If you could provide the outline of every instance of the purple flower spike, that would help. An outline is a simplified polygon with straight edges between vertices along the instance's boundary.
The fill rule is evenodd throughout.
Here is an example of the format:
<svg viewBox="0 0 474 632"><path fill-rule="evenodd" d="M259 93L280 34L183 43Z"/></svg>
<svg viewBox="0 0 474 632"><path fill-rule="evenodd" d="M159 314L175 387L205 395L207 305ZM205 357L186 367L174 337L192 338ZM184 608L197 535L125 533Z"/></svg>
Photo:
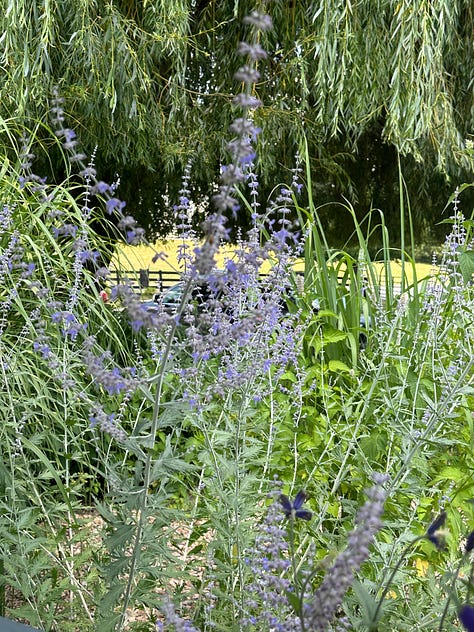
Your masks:
<svg viewBox="0 0 474 632"><path fill-rule="evenodd" d="M474 632L474 607L465 603L460 609L458 613L459 618L461 622L465 629L469 632Z"/></svg>
<svg viewBox="0 0 474 632"><path fill-rule="evenodd" d="M273 26L271 17L268 15L257 11L253 11L250 15L246 16L243 20L244 23L255 26L258 29L262 31L268 31L272 30Z"/></svg>
<svg viewBox="0 0 474 632"><path fill-rule="evenodd" d="M293 501L290 501L288 497L285 494L281 494L279 498L280 503L282 506L286 517L291 519L298 518L309 521L312 517L312 512L308 510L301 508L306 499L306 491L300 490Z"/></svg>
<svg viewBox="0 0 474 632"><path fill-rule="evenodd" d="M111 198L107 200L106 205L106 211L110 216L115 210L121 213L126 204L125 202L120 200L117 198Z"/></svg>

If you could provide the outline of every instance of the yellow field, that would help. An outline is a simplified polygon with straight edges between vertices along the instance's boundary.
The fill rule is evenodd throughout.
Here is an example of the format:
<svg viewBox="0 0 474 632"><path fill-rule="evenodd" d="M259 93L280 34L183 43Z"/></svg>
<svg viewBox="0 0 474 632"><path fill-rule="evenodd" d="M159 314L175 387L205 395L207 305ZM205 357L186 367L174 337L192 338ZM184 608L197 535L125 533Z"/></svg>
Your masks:
<svg viewBox="0 0 474 632"><path fill-rule="evenodd" d="M136 246L120 246L117 250L111 264L111 268L121 268L127 270L133 270L146 269L152 271L173 271L177 272L182 271L182 266L178 262L178 248L185 242L188 249L187 252L191 253L196 244L192 240L173 239L169 239L164 241L157 241L153 247L144 245ZM216 258L217 262L217 267L223 267L226 260L233 258L235 247L228 245L221 247L221 248ZM154 263L153 259L156 252L161 256Z"/></svg>
<svg viewBox="0 0 474 632"><path fill-rule="evenodd" d="M170 239L156 242L154 247L146 246L121 246L117 250L111 264L111 269L136 270L144 269L151 271L170 271L181 272L183 267L178 264L177 256L179 246L184 243L182 239ZM217 267L223 267L226 260L233 258L235 248L229 245L222 247L217 257ZM416 263L416 272L419 281L433 273L433 269L430 264ZM395 282L400 282L402 270L400 260L391 260L391 272ZM406 280L410 284L413 280L413 271L411 265L405 265ZM384 263L375 263L375 267L378 271L382 280ZM304 270L303 261L295 261L295 270ZM195 244L190 240L185 240L190 253ZM270 263L266 261L261 270L264 274L270 267ZM153 258L157 252L161 255L154 263Z"/></svg>

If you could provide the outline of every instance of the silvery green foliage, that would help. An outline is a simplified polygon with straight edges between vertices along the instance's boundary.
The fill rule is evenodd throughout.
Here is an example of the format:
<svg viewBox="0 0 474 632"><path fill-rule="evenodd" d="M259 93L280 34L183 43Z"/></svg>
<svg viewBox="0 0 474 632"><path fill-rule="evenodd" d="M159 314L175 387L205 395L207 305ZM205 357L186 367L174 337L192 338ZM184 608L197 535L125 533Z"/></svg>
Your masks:
<svg viewBox="0 0 474 632"><path fill-rule="evenodd" d="M313 593L308 582L303 595L298 595L292 581L293 551L289 544L292 528L300 510L302 519L311 520L311 513L300 508L305 496L301 491L293 503L281 495L278 487L269 494L273 499L261 524L257 527L254 546L248 551L246 562L252 578L245 591L244 613L241 622L242 629L272 632L338 632L351 629L347 618L339 616L335 621L335 616L363 563L368 559L375 536L382 527L382 515L387 494L384 487L389 478L385 475L373 474L374 485L366 491L368 499L357 513L354 529L349 533L347 546L337 557L334 563L327 571L321 583ZM176 632L187 629L188 622L176 617L175 611L168 605L163 609L168 623L175 626ZM300 599L300 611L295 613L294 604ZM287 508L294 505L290 513ZM293 602L288 598L293 595Z"/></svg>
<svg viewBox="0 0 474 632"><path fill-rule="evenodd" d="M366 492L368 499L357 514L355 527L348 535L348 545L337 557L332 567L328 569L322 582L315 592L305 612L305 629L312 632L327 632L344 597L354 580L355 576L369 556L371 546L377 533L382 527L382 515L387 494L383 487L388 478L383 475L374 475L374 481L375 485Z"/></svg>

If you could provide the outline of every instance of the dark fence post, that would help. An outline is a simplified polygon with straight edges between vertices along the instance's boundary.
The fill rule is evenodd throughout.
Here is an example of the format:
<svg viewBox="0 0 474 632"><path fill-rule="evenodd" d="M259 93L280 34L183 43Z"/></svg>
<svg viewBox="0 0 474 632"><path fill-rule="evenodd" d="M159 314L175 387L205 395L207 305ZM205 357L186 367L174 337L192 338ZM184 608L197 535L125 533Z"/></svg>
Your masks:
<svg viewBox="0 0 474 632"><path fill-rule="evenodd" d="M140 288L148 288L149 286L149 270L145 269L140 269L139 272L139 280Z"/></svg>

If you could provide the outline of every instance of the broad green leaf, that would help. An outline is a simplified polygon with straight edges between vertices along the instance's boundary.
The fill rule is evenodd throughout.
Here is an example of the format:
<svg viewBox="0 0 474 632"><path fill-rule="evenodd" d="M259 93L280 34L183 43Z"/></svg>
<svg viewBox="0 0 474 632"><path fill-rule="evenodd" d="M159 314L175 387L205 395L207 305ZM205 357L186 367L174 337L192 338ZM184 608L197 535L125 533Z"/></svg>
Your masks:
<svg viewBox="0 0 474 632"><path fill-rule="evenodd" d="M333 327L329 325L325 325L323 329L323 342L327 344L339 342L346 339L348 335L347 332L342 331Z"/></svg>
<svg viewBox="0 0 474 632"><path fill-rule="evenodd" d="M348 365L343 362L339 360L330 360L328 364L328 369L331 371L340 373L340 372L344 373L348 373L352 370Z"/></svg>
<svg viewBox="0 0 474 632"><path fill-rule="evenodd" d="M474 250L464 250L459 253L459 263L464 282L467 283L472 280L472 276L474 273Z"/></svg>

